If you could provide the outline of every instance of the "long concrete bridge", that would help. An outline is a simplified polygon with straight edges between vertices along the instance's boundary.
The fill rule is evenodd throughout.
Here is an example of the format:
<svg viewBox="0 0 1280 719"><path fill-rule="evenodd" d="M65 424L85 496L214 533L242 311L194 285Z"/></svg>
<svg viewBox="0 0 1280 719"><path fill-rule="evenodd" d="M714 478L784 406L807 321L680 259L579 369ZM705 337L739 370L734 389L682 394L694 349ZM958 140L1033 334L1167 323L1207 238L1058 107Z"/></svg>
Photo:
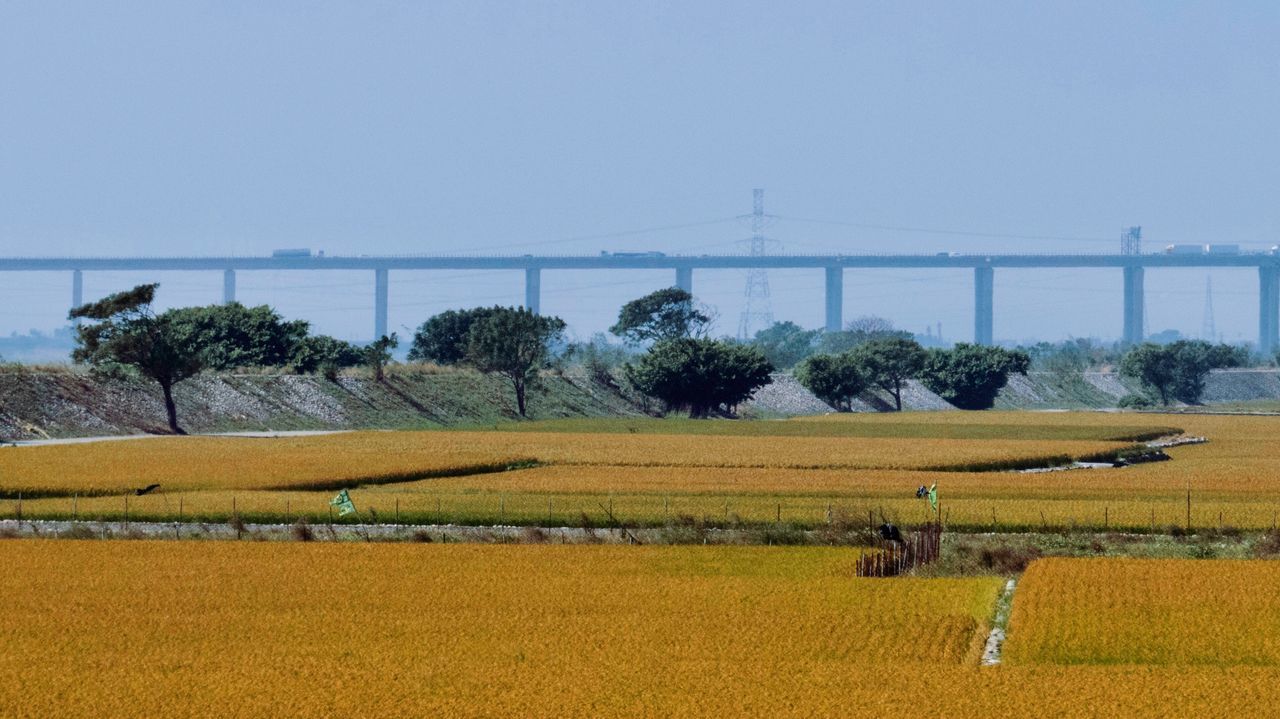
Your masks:
<svg viewBox="0 0 1280 719"><path fill-rule="evenodd" d="M822 270L825 289L825 329L832 331L842 328L843 269L973 269L975 298L974 341L981 344L993 343L994 309L994 272L998 269L1090 268L1121 271L1123 278L1123 341L1134 344L1144 339L1144 273L1149 268L1257 268L1259 280L1259 351L1270 355L1280 339L1280 256L1270 253L1209 254L1076 254L798 255L667 255L659 253L608 253L597 255L538 256L449 256L445 255L357 256L324 256L312 255L225 257L0 258L0 271L66 271L72 273L72 306L83 304L83 273L91 271L164 271L223 272L223 301L235 300L237 271L279 271L372 270L375 301L374 336L387 334L388 276L392 270L523 270L525 277L525 307L539 311L542 270L673 270L675 286L693 292L695 270L761 268Z"/></svg>

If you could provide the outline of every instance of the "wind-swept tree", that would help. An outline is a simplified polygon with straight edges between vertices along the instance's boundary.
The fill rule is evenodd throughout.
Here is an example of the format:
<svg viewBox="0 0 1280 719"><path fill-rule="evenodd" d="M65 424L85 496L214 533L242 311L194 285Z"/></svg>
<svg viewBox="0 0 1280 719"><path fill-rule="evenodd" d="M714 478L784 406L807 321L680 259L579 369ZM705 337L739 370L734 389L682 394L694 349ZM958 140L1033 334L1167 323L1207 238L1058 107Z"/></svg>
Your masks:
<svg viewBox="0 0 1280 719"><path fill-rule="evenodd" d="M621 309L617 323L609 331L620 337L630 346L673 339L704 336L712 321L711 313L694 306L692 294L682 289L673 287L656 291L627 303Z"/></svg>
<svg viewBox="0 0 1280 719"><path fill-rule="evenodd" d="M72 355L74 362L90 364L96 372L109 376L139 375L157 382L161 387L169 428L174 434L186 434L179 425L172 390L175 384L200 372L204 366L203 350L189 333L176 326L174 310L156 316L151 307L158 284L145 284L72 309L70 319L94 320L77 326L77 345Z"/></svg>

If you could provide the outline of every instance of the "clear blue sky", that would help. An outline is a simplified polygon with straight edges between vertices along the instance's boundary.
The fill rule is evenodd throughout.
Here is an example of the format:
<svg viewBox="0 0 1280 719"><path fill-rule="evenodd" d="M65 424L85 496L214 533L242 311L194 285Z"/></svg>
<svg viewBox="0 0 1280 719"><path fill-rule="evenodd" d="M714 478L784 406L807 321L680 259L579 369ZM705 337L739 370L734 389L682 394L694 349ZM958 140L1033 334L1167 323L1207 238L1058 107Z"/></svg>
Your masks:
<svg viewBox="0 0 1280 719"><path fill-rule="evenodd" d="M1141 224L1149 247L1188 242L1236 242L1258 249L1280 241L1280 2L633 2L516 3L42 2L0 3L0 255L261 254L285 246L345 253L466 252L733 251L746 235L752 187L766 188L766 210L782 217L768 231L790 251L1104 251L1116 247L1121 226ZM1119 272L1004 271L996 275L996 338L1116 337L1121 330ZM970 272L848 272L845 317L878 313L913 331L940 321L948 337L966 340L973 330ZM341 337L364 338L371 334L372 274L240 274L241 300L267 303ZM400 330L450 306L520 302L523 278L515 273L393 273L391 326ZM609 325L622 301L672 282L667 273L544 273L544 311L560 314L583 336ZM0 333L61 325L69 299L69 276L0 275ZM1152 271L1147 277L1149 328L1201 332L1206 272ZM1216 329L1230 341L1256 333L1256 272L1222 271L1213 274ZM821 273L775 272L770 275L776 317L821 325ZM736 331L744 273L699 272L696 294L719 309L723 332ZM157 277L170 305L218 301L221 277L182 274ZM1077 239L1033 240L930 233L808 222L795 217L884 226ZM89 298L152 278L103 272L85 277ZM614 237L609 233L711 220L714 224Z"/></svg>

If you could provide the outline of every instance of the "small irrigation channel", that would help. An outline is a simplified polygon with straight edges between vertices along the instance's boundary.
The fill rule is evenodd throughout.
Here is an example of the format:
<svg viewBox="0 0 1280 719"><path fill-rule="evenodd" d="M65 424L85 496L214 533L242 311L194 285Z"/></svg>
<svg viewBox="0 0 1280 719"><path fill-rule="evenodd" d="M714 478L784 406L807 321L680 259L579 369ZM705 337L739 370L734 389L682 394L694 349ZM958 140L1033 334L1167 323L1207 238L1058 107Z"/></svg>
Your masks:
<svg viewBox="0 0 1280 719"><path fill-rule="evenodd" d="M1037 467L1030 467L1012 470L1019 473L1040 473L1089 469L1116 469L1139 464L1167 461L1173 459L1163 450L1173 447L1206 443L1208 438L1182 435L1176 435L1157 439L1098 456L1064 463Z"/></svg>
<svg viewBox="0 0 1280 719"><path fill-rule="evenodd" d="M981 662L982 666L993 666L1001 663L1001 653L1011 612L1013 598L1017 583L1017 579L1009 579L1000 597L997 601L996 610L992 628L989 634L985 645Z"/></svg>

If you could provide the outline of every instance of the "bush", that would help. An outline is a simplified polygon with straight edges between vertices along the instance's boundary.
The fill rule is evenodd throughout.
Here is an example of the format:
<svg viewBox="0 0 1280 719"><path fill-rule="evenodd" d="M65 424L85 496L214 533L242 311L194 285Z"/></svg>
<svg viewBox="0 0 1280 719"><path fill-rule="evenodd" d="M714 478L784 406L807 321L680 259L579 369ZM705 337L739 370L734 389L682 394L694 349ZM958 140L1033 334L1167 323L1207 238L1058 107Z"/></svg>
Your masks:
<svg viewBox="0 0 1280 719"><path fill-rule="evenodd" d="M324 335L307 336L295 345L289 363L298 373L322 373L326 378L335 379L339 369L360 365L363 359L360 348L348 342Z"/></svg>
<svg viewBox="0 0 1280 719"><path fill-rule="evenodd" d="M1154 407L1155 403L1151 398L1144 394L1128 394L1120 399L1117 403L1117 407L1125 409L1146 409Z"/></svg>

